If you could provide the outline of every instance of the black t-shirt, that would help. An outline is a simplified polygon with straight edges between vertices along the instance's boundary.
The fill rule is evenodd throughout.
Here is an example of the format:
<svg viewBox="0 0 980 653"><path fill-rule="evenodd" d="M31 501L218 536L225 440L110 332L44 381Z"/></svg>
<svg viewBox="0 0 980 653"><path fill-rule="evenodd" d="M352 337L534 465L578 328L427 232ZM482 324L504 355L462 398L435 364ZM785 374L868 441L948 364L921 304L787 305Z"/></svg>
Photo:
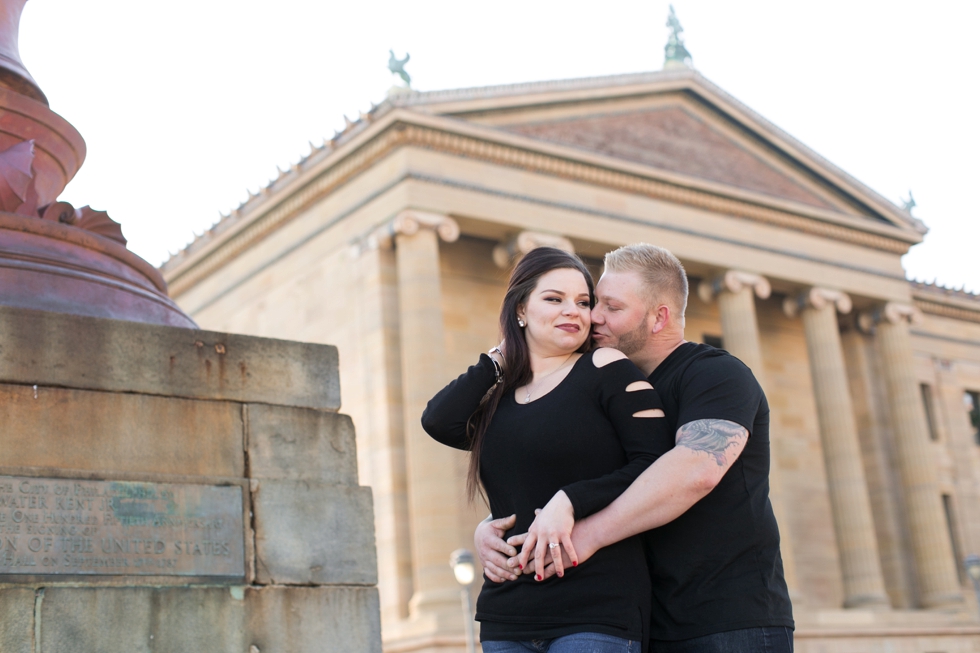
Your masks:
<svg viewBox="0 0 980 653"><path fill-rule="evenodd" d="M727 352L702 344L684 343L672 352L648 377L661 396L671 431L698 419L723 419L742 425L750 434L744 450L713 491L674 521L643 534L653 593L650 637L655 640L682 640L742 628L782 626L793 628L794 624L779 551L779 534L769 498L768 476L770 467L769 408L765 395L749 368Z"/></svg>
<svg viewBox="0 0 980 653"><path fill-rule="evenodd" d="M673 446L673 435L664 418L636 418L633 413L662 406L655 390L625 391L632 382L645 380L643 373L626 359L596 368L591 353L582 355L556 389L529 404L517 403L511 390L502 397L484 439L481 454L481 476L494 518L516 514L516 526L504 536L527 532L537 508L542 507L560 490L565 490L579 520L613 502L660 454ZM596 632L643 641L649 617L650 586L639 536L602 549L585 564L567 570L563 578L554 577L538 583L529 574L500 584L485 580L476 608L483 640L509 640L548 639L578 632ZM460 449L471 448L464 425L494 381L493 365L484 354L479 362L431 399L422 418L422 426L435 440Z"/></svg>

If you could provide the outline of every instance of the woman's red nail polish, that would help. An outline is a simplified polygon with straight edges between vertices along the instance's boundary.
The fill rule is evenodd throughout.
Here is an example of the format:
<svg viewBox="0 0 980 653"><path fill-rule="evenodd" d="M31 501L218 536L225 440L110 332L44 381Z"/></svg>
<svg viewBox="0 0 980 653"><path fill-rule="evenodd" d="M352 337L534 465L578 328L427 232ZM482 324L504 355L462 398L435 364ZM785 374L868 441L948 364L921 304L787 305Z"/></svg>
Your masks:
<svg viewBox="0 0 980 653"><path fill-rule="evenodd" d="M536 575L535 577L538 581L542 580L542 577L540 575Z"/></svg>
<svg viewBox="0 0 980 653"><path fill-rule="evenodd" d="M577 561L573 561L572 564L573 566L577 566Z"/></svg>
<svg viewBox="0 0 980 653"><path fill-rule="evenodd" d="M519 564L519 567L522 571L524 568L525 567L521 564Z"/></svg>

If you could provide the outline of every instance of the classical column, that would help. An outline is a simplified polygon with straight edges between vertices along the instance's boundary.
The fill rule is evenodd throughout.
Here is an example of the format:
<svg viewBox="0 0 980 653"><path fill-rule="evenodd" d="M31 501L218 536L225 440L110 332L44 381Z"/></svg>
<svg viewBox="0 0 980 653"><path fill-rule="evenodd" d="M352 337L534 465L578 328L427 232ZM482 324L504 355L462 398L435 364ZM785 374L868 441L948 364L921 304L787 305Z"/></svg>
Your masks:
<svg viewBox="0 0 980 653"><path fill-rule="evenodd" d="M446 383L442 366L445 356L438 240L453 242L460 236L458 224L450 217L406 210L374 234L382 246L393 244L395 248L398 294L404 425L414 593L409 603L409 615L412 620L424 622L424 629L442 632L460 630L462 626L459 617L459 590L448 563L450 553L458 543L458 520L455 507L459 489L454 471L456 464L452 450L432 440L421 428L420 417L428 401Z"/></svg>
<svg viewBox="0 0 980 653"><path fill-rule="evenodd" d="M848 313L851 308L850 298L842 292L819 288L813 288L799 297L786 299L783 310L791 317L800 314L803 322L809 358L837 541L840 554L845 595L844 607L887 608L888 605L856 424L850 394L836 312Z"/></svg>
<svg viewBox="0 0 980 653"><path fill-rule="evenodd" d="M927 424L915 370L908 322L919 318L917 310L910 306L888 302L884 307L862 314L859 322L864 329L875 331L888 394L897 459L909 529L920 605L925 608L939 608L948 607L962 602L952 545L945 519L933 452L930 448Z"/></svg>
<svg viewBox="0 0 980 653"><path fill-rule="evenodd" d="M536 248L544 246L554 247L574 254L574 246L568 238L552 234L525 230L510 239L495 246L493 253L494 262L498 267L506 269L512 266L526 254Z"/></svg>
<svg viewBox="0 0 980 653"><path fill-rule="evenodd" d="M699 297L707 303L717 298L718 302L725 348L749 367L764 390L767 388L761 350L761 343L755 307L755 297L766 299L770 296L771 288L767 279L757 274L734 270L730 270L714 279L702 282L698 288ZM796 603L800 598L793 547L781 477L773 447L773 429L770 433L770 472L769 477L770 499L777 522L780 526L781 554L787 586Z"/></svg>

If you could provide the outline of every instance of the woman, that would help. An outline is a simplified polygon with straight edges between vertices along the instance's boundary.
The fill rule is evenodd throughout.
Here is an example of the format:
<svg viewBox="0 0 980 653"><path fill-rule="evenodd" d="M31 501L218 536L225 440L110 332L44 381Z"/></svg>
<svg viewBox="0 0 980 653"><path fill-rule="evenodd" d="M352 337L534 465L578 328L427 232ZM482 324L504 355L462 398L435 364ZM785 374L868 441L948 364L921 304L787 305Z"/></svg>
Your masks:
<svg viewBox="0 0 980 653"><path fill-rule="evenodd" d="M592 276L576 256L554 248L538 248L527 254L514 269L502 307L499 324L505 341L431 399L422 419L423 427L436 441L471 453L468 487L471 499L482 488L495 516L516 514L514 533L524 533L534 524L539 546L546 549L558 575L546 581L524 574L515 581L497 584L486 579L476 607L484 653L512 653L528 651L621 653L640 651L649 614L649 582L641 546L636 537L598 551L585 566L578 567L569 535L574 522L607 506L672 442L663 419L644 419L663 416L660 400L641 372L616 349L590 350L590 312L594 301ZM573 566L562 568L562 548ZM537 521L533 510L545 506Z"/></svg>

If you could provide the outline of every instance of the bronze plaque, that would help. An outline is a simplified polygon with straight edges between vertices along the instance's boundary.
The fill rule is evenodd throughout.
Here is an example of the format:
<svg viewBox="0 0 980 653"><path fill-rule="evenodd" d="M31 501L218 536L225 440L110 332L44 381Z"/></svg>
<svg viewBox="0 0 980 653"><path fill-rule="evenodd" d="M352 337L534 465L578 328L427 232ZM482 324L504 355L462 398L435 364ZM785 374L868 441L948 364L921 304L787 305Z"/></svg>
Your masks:
<svg viewBox="0 0 980 653"><path fill-rule="evenodd" d="M223 486L0 476L0 575L161 575L240 578L244 576L244 536L242 520L242 489L238 486Z"/></svg>

